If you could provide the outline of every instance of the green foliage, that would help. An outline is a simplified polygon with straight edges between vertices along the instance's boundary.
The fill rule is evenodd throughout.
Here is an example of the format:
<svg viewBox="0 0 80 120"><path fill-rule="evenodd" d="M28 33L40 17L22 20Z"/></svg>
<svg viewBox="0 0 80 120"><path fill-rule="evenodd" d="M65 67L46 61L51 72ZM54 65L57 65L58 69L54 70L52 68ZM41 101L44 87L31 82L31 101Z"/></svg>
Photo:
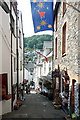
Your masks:
<svg viewBox="0 0 80 120"><path fill-rule="evenodd" d="M42 49L43 47L43 42L46 41L52 41L52 36L50 35L35 35L30 37L24 38L24 51L26 52L27 49L30 51L37 48L38 49Z"/></svg>
<svg viewBox="0 0 80 120"><path fill-rule="evenodd" d="M28 60L28 61L32 61L33 59L33 57L29 57Z"/></svg>

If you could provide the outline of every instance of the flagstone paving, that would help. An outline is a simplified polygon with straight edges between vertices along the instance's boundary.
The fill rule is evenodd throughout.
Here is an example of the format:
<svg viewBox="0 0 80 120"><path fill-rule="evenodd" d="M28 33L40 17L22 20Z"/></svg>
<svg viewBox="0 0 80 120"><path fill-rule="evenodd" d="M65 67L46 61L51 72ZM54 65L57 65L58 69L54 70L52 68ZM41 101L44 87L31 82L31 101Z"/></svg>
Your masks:
<svg viewBox="0 0 80 120"><path fill-rule="evenodd" d="M10 113L4 115L3 118L3 119L7 118L5 119L10 118L42 118L40 119L45 118L49 118L49 120L50 120L51 117L52 119L53 120L64 120L65 113L64 113L62 109L58 110L54 109L54 107L51 100L50 102L48 99L48 98L45 97L45 96L38 94L29 94L24 97L26 97L24 103L23 101L23 105L18 109L20 110L16 110Z"/></svg>

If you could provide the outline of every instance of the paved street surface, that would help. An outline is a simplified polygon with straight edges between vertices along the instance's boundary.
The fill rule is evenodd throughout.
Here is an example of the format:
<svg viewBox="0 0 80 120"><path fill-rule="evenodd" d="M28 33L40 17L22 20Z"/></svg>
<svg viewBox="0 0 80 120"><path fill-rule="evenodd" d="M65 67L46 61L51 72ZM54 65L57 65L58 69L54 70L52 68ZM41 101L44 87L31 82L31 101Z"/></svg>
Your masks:
<svg viewBox="0 0 80 120"><path fill-rule="evenodd" d="M28 94L30 95L26 95L26 98L24 102L23 101L23 105L19 108L19 110L14 111L11 113L4 115L3 118L27 118L26 120L29 118L41 118L41 119L42 120L42 118L50 118L48 119L50 120L51 117L52 119L53 120L64 120L65 113L64 113L62 109L60 110L58 110L54 109L52 102L48 100L49 99L44 96L39 94Z"/></svg>

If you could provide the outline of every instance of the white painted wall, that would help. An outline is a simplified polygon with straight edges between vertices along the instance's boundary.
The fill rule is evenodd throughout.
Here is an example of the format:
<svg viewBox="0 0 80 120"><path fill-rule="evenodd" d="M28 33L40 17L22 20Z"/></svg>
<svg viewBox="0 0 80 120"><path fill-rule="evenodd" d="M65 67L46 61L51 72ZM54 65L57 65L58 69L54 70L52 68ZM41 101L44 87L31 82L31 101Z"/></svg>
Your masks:
<svg viewBox="0 0 80 120"><path fill-rule="evenodd" d="M29 80L29 83L32 79L32 75L30 75L30 72L26 69L24 67L24 79Z"/></svg>
<svg viewBox="0 0 80 120"><path fill-rule="evenodd" d="M22 17L22 13L19 11L18 17L19 15L18 28L19 28L18 31L18 36L20 37L19 34L19 30L21 33L21 48L20 46L20 38L19 39L18 37L18 42L19 44L18 44L19 58L19 83L23 83L23 28ZM20 69L21 65L21 61L22 63L22 70Z"/></svg>
<svg viewBox="0 0 80 120"><path fill-rule="evenodd" d="M2 101L2 114L3 114L7 113L11 111L11 98L10 100L6 100ZM3 107L3 105L4 105L4 106Z"/></svg>
<svg viewBox="0 0 80 120"><path fill-rule="evenodd" d="M40 72L40 68L41 67L35 66L33 74L33 80L35 83L35 89L38 88L39 88L39 80Z"/></svg>
<svg viewBox="0 0 80 120"><path fill-rule="evenodd" d="M0 54L1 58L0 59L0 63L3 63L1 64L0 65L0 74L7 73L8 75L8 93L11 93L11 76L9 75L11 75L10 71L11 67L10 65L11 61L11 53L10 55L11 49L10 50L11 46L10 42L11 44L10 37L10 26L9 21L10 23L9 14L6 14L4 10L0 7L0 39L1 37L0 42ZM0 115L11 111L11 102L10 101L12 100L6 100L8 101L4 100L2 101L0 101ZM2 107L2 112L1 109L1 105Z"/></svg>
<svg viewBox="0 0 80 120"><path fill-rule="evenodd" d="M1 55L0 61L1 65L0 63L0 74L7 73L8 75L8 93L11 93L11 38L10 23L10 14L6 14L6 13L1 7L0 5L0 57ZM12 35L12 53L13 51L12 56L12 61L13 77L13 84L16 84L17 82L17 71L14 71L14 58L18 57L16 55L16 16L14 12L14 10L12 7L12 15L14 19L15 23L15 35ZM21 34L22 38L21 36L22 49L19 48L19 73L20 82L23 82L23 33L22 26L23 28L21 21L21 17L19 17L19 24L18 28L21 30ZM11 112L11 98L10 100L6 100L0 101L0 115L6 113ZM8 5L10 9L10 0L5 1L7 0L4 1L8 4ZM20 61L22 61L22 70L20 70ZM16 98L14 101L14 105L16 100Z"/></svg>

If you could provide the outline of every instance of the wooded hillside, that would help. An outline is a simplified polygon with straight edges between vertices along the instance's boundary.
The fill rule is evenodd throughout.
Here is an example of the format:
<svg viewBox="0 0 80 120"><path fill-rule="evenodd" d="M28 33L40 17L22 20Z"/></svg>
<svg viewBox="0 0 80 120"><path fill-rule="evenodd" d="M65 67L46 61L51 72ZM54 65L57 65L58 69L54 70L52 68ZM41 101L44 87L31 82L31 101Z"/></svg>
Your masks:
<svg viewBox="0 0 80 120"><path fill-rule="evenodd" d="M35 35L30 37L24 38L24 50L28 49L29 50L38 49L42 49L43 47L43 42L46 41L52 41L52 36L50 35Z"/></svg>

